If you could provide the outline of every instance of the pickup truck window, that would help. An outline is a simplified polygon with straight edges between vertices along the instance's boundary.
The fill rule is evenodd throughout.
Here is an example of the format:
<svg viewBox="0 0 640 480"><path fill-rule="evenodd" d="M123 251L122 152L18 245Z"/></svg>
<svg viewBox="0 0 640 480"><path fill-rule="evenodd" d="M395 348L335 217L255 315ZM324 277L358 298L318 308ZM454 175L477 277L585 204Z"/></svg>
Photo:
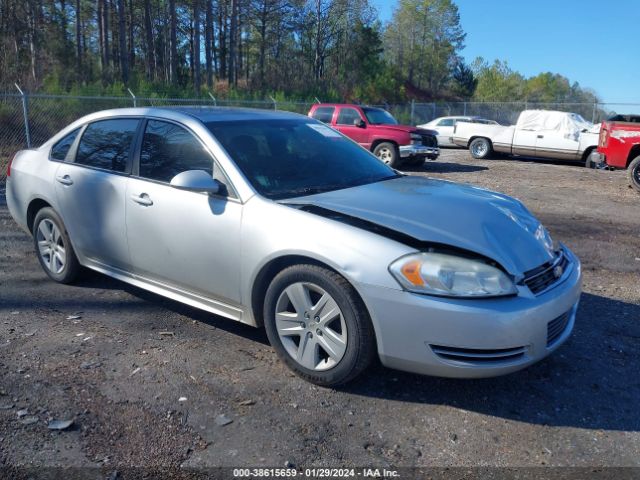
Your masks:
<svg viewBox="0 0 640 480"><path fill-rule="evenodd" d="M332 120L335 109L335 107L319 107L315 109L311 116L315 119L320 121L324 123L330 124Z"/></svg>
<svg viewBox="0 0 640 480"><path fill-rule="evenodd" d="M455 119L444 119L439 122L438 122L437 126L454 126L455 122Z"/></svg>
<svg viewBox="0 0 640 480"><path fill-rule="evenodd" d="M358 120L362 120L362 118L358 111L352 108L341 108L338 117L336 124L341 125L347 125L354 126L354 121Z"/></svg>
<svg viewBox="0 0 640 480"><path fill-rule="evenodd" d="M388 112L382 109L376 108L365 107L363 110L367 119L370 124L375 125L397 125L398 123L396 119Z"/></svg>

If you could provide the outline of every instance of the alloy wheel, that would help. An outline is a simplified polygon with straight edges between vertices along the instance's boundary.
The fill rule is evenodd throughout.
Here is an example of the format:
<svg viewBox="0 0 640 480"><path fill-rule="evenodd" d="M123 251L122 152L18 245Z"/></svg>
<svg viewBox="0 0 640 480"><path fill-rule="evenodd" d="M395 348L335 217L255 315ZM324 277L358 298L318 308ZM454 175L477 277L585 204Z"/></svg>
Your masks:
<svg viewBox="0 0 640 480"><path fill-rule="evenodd" d="M386 164L390 164L392 160L393 156L393 154L389 148L383 147L385 148L381 148L378 152L378 157Z"/></svg>
<svg viewBox="0 0 640 480"><path fill-rule="evenodd" d="M281 342L286 351L298 364L307 369L317 371L329 370L341 361L345 354L347 346L347 329L343 315L338 305L331 295L319 286L312 283L298 282L290 285L281 293L276 303L275 319L276 329Z"/></svg>
<svg viewBox="0 0 640 480"><path fill-rule="evenodd" d="M39 224L37 228L37 238L38 252L46 268L52 272L58 274L62 272L66 263L66 251L63 238L60 231L56 225L52 220L45 218Z"/></svg>

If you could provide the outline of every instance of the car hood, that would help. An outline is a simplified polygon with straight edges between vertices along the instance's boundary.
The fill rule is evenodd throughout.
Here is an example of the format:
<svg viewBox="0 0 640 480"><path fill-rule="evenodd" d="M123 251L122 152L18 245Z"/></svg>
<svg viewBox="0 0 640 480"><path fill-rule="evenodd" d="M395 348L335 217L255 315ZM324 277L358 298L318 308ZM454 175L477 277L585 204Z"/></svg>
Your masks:
<svg viewBox="0 0 640 480"><path fill-rule="evenodd" d="M554 258L552 243L541 224L520 201L504 195L469 185L420 177L405 176L371 184L286 200L282 203L314 206L366 221L426 243L446 245L477 253L496 261L512 274L519 275L535 268Z"/></svg>
<svg viewBox="0 0 640 480"><path fill-rule="evenodd" d="M410 133L419 133L425 135L435 135L438 133L433 130L420 127L415 127L403 125L396 125L384 124L382 125L369 125L370 128L387 130L403 132Z"/></svg>

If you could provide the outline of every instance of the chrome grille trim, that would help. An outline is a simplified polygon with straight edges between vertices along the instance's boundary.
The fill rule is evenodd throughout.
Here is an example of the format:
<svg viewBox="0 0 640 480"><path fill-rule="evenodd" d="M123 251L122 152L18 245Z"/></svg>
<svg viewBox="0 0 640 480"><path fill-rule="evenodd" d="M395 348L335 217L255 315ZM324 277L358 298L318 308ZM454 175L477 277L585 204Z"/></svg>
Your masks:
<svg viewBox="0 0 640 480"><path fill-rule="evenodd" d="M430 345L433 352L439 357L446 360L462 362L469 364L484 365L494 363L506 363L515 361L524 357L528 348L524 346L518 347L499 349L477 349L452 347L437 345Z"/></svg>
<svg viewBox="0 0 640 480"><path fill-rule="evenodd" d="M522 283L528 287L535 296L543 293L560 282L566 277L566 273L570 270L571 265L564 249L561 249L554 261L548 262L537 268L525 273ZM556 277L555 270L557 267L561 267L563 272L560 277Z"/></svg>

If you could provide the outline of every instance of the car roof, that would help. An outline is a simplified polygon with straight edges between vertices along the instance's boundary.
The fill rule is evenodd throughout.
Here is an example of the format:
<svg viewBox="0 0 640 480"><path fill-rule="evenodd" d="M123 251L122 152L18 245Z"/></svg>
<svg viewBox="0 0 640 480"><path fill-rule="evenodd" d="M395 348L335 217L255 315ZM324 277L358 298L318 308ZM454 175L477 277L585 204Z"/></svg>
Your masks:
<svg viewBox="0 0 640 480"><path fill-rule="evenodd" d="M347 103L319 103L314 105L315 108L322 107L344 107L367 108L371 109L384 110L384 108L380 107L359 104Z"/></svg>
<svg viewBox="0 0 640 480"><path fill-rule="evenodd" d="M113 109L97 112L90 116L99 115L100 117L119 116L154 116L161 117L165 115L171 117L176 115L174 114L185 115L197 119L204 123L249 120L268 120L302 118L309 119L306 116L295 113L276 110L255 109L251 108L227 107L199 106L193 106L142 107L138 108L125 108Z"/></svg>

